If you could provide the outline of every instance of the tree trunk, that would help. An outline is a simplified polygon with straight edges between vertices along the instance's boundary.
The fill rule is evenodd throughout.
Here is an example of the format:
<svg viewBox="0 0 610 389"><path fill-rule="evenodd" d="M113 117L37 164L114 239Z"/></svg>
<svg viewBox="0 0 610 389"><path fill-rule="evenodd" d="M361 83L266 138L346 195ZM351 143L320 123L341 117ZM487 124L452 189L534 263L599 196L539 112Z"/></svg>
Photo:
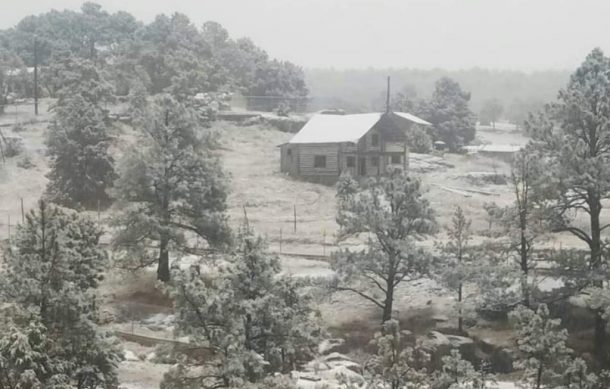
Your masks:
<svg viewBox="0 0 610 389"><path fill-rule="evenodd" d="M164 282L169 282L170 278L169 263L168 238L162 238L160 242L160 247L158 264L157 273L157 279Z"/></svg>
<svg viewBox="0 0 610 389"><path fill-rule="evenodd" d="M458 302L459 306L458 313L458 330L461 332L459 333L463 332L463 322L462 301L462 291L463 287L461 282L458 288Z"/></svg>
<svg viewBox="0 0 610 389"><path fill-rule="evenodd" d="M599 198L596 194L592 194L589 205L591 210L590 215L591 238L590 251L590 267L595 275L602 265L600 213L601 213L601 202L597 199ZM605 368L607 363L606 342L606 322L602 316L601 310L596 310L595 330L594 339L594 348L596 357L601 366ZM603 281L595 279L593 285L599 288L603 288Z"/></svg>
<svg viewBox="0 0 610 389"><path fill-rule="evenodd" d="M542 384L543 362L540 362L537 371L536 384L535 388L538 389L540 389Z"/></svg>
<svg viewBox="0 0 610 389"><path fill-rule="evenodd" d="M530 263L529 259L529 251L526 234L527 222L526 216L525 214L526 210L521 210L520 222L521 226L520 230L521 234L520 239L520 265L522 273L521 287L522 291L522 302L525 307L530 308L530 300L528 280Z"/></svg>
<svg viewBox="0 0 610 389"><path fill-rule="evenodd" d="M387 321L392 319L393 303L393 297L394 291L393 282L388 280L387 284L387 288L386 297L384 303L383 312L382 323L385 323ZM393 280L393 277L390 278Z"/></svg>

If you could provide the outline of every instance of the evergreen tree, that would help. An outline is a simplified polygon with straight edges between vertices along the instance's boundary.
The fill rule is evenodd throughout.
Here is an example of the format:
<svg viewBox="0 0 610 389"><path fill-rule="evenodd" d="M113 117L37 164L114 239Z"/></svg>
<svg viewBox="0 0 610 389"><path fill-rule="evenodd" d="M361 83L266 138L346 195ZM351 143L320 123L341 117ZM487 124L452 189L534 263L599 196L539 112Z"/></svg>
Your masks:
<svg viewBox="0 0 610 389"><path fill-rule="evenodd" d="M279 258L265 254L265 243L245 225L238 234L238 245L226 266L219 267L212 278L204 276L197 266L187 270L176 270L170 290L175 303L177 334L189 336L190 342L213 352L204 365L192 357L184 356L176 367L166 374L161 388L240 388L247 384L258 384L274 373L289 373L306 356L311 354L310 349L315 346L320 334L313 312L310 307L307 295L303 295L298 282L280 274Z"/></svg>
<svg viewBox="0 0 610 389"><path fill-rule="evenodd" d="M80 389L91 388L115 388L117 384L116 368L121 358L121 352L114 339L98 327L98 319L96 290L108 263L107 254L98 246L102 232L93 221L48 205L41 201L37 209L28 214L24 224L19 226L14 245L6 254L6 273L0 284L3 300L13 304L24 313L14 321L21 326L4 333L0 341L0 350L9 350L2 353L0 361L16 370L6 373L13 376L27 374L33 379L37 379L44 387L69 387L50 385L61 381L72 382ZM24 354L24 358L17 358L12 347L18 347Z"/></svg>
<svg viewBox="0 0 610 389"><path fill-rule="evenodd" d="M475 115L470 110L468 106L470 98L470 94L463 91L457 82L447 77L443 77L436 82L434 91L430 100L420 107L419 112L422 118L433 124L434 139L445 142L451 151L456 151L463 146L474 140L476 131L475 126Z"/></svg>
<svg viewBox="0 0 610 389"><path fill-rule="evenodd" d="M511 314L516 323L518 334L517 343L521 356L515 367L523 371L521 383L525 388L539 389L560 382L561 372L560 368L572 350L566 347L567 331L560 328L560 320L551 318L546 305L540 305L536 311L520 306Z"/></svg>
<svg viewBox="0 0 610 389"><path fill-rule="evenodd" d="M382 331L375 334L373 342L377 348L377 352L366 363L364 367L364 377L368 384L368 387L380 387L394 389L413 389L425 387L430 383L427 371L425 365L429 361L429 357L419 348L408 347L401 340L399 324L396 320L391 319L384 323Z"/></svg>
<svg viewBox="0 0 610 389"><path fill-rule="evenodd" d="M469 244L471 237L470 227L471 221L465 217L462 209L458 206L456 208L450 224L447 230L448 242L440 247L442 259L442 265L441 276L442 280L451 291L457 294L458 331L463 331L464 304L464 297L463 293L464 283L470 279L473 273L473 254L472 249Z"/></svg>
<svg viewBox="0 0 610 389"><path fill-rule="evenodd" d="M580 269L588 276L581 284L602 288L607 277L602 232L610 226L602 224L601 217L604 200L610 197L610 171L607 167L610 162L610 61L600 49L595 49L586 58L583 64L574 72L566 88L560 92L558 102L538 116L532 116L528 123L529 131L535 137L537 147L543 152L542 156L548 162L544 179L548 184L543 193L549 202L554 213L552 218L554 231L570 233L583 242L588 250ZM603 319L601 310L597 310L594 343L598 360L605 365L607 357L606 346L606 323ZM588 225L584 228L574 217L576 211L583 211L588 219Z"/></svg>
<svg viewBox="0 0 610 389"><path fill-rule="evenodd" d="M544 177L543 171L544 167L539 155L532 148L528 147L515 156L512 166L510 180L514 196L513 205L506 208L503 213L502 223L509 239L509 254L520 270L520 281L521 301L523 305L529 308L531 300L531 291L535 285L535 280L531 279L531 271L536 267L536 260L534 256L534 245L546 229L546 208L540 204L539 193L542 184L540 180Z"/></svg>
<svg viewBox="0 0 610 389"><path fill-rule="evenodd" d="M349 176L341 178L337 191L338 207L337 221L341 229L340 238L366 233L370 234L367 244L367 249L359 252L344 250L333 256L331 266L337 275L332 286L337 290L352 292L373 303L383 311L382 322L390 320L393 314L394 293L397 286L403 282L410 281L423 277L428 271L429 258L422 249L416 247L414 240L418 235L434 233L436 227L433 213L427 200L422 197L418 180L396 172L389 176L368 181L361 187ZM382 293L382 298L375 297L378 292Z"/></svg>
<svg viewBox="0 0 610 389"><path fill-rule="evenodd" d="M431 386L432 389L480 389L497 388L495 376L487 373L484 363L480 370L476 370L470 362L463 359L459 351L452 348L450 354L442 357L443 364L441 371L437 373Z"/></svg>
<svg viewBox="0 0 610 389"><path fill-rule="evenodd" d="M111 185L115 176L112 158L108 150L112 142L110 121L104 104L112 99L112 89L92 63L71 58L65 61L62 72L62 87L58 94L58 99L53 109L55 116L48 129L46 142L50 159L49 181L46 191L50 200L62 205L74 207L95 207L100 201L103 205L110 201L106 191Z"/></svg>
<svg viewBox="0 0 610 389"><path fill-rule="evenodd" d="M158 279L168 281L170 277L169 264L170 251L192 247L195 239L201 236L209 245L218 246L229 241L229 231L226 222L226 179L216 158L212 156L208 146L200 134L201 128L194 112L167 95L157 96L142 125L142 132L137 149L127 155L122 162L120 178L115 182L119 213L112 223L117 228L113 241L119 253L119 260L133 268L147 266L156 262ZM150 248L156 242L156 248Z"/></svg>

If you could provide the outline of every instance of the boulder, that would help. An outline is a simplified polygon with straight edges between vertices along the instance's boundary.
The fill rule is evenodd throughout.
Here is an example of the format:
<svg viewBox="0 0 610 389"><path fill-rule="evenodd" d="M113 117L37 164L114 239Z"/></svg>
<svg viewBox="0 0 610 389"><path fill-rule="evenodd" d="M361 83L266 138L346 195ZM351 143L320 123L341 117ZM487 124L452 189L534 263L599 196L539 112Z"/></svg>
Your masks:
<svg viewBox="0 0 610 389"><path fill-rule="evenodd" d="M450 354L452 349L458 349L463 358L472 362L476 362L475 348L473 340L467 337L455 335L446 335L437 331L431 331L426 336L422 343L422 347L431 355L430 364L432 369L440 369L442 366L442 357Z"/></svg>

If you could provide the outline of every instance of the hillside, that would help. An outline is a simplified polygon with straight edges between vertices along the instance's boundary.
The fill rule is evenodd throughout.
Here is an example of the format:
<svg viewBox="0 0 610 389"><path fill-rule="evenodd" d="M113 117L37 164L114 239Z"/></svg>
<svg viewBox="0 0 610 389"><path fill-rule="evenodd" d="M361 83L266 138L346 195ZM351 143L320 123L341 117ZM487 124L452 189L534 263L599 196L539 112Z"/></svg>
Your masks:
<svg viewBox="0 0 610 389"><path fill-rule="evenodd" d="M250 224L268 240L270 250L280 255L284 272L295 276L323 279L333 274L325 257L339 247L359 246L363 241L336 242L337 225L335 221L335 188L328 186L297 181L279 172L279 146L293 135L262 125L240 126L227 122L216 122L212 128L219 136L221 147L216 151L230 177L229 214L232 226L240 225L246 213ZM108 326L122 335L127 358L121 365L120 374L126 388L136 389L155 387L167 366L155 362L153 344L141 339L172 339L171 304L154 286L152 270L135 276L114 268L108 275L103 287L106 302L104 310L111 319ZM473 223L474 239L483 239L488 226L483 203L493 201L500 205L507 204L511 198L508 185L490 183L486 177L508 175L510 171L507 162L478 155L461 155L447 154L443 156L412 154L410 160L411 172L422 180L425 194L436 213L441 227L448 223L456 206L461 206ZM12 233L21 216L20 199L23 198L25 210L31 208L42 194L46 181L47 162L44 145L44 134L49 116L44 105L43 113L35 119L28 112L29 106L18 107L17 111L0 116L3 134L23 137L25 150L21 156L8 159L0 169L0 211L6 221L11 217ZM369 339L376 327L378 313L375 307L345 293L318 296L316 304L332 335L347 339L343 351L358 361L363 339ZM402 285L397 289L396 308L406 329L422 335L440 325L446 325L452 301L441 286L431 280L422 280L415 283ZM522 144L526 140L510 126L498 126L497 130L480 127L478 137L483 143ZM121 129L115 152L117 156L137 145L131 129L125 125ZM481 331L487 337L502 339L510 335L485 326L472 331ZM419 243L431 247L445 236L441 234ZM8 237L8 223L2 222L0 236ZM15 119L22 123L23 130L13 132ZM102 222L112 213L112 209L101 211ZM563 246L570 244L570 240L561 239ZM554 240L547 243L552 246L560 243ZM180 259L188 265L190 258ZM294 213L296 207L296 233ZM31 166L23 164L27 159Z"/></svg>

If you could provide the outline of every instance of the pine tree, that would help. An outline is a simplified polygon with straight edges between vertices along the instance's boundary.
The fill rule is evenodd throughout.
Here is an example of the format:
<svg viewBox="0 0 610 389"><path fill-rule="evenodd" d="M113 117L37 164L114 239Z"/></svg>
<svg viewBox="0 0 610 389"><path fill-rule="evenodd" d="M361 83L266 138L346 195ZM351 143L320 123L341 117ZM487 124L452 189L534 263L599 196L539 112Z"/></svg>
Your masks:
<svg viewBox="0 0 610 389"><path fill-rule="evenodd" d="M376 333L373 342L377 348L377 352L366 363L364 367L364 375L369 387L381 387L393 389L413 389L425 387L429 384L429 378L425 365L430 357L419 348L407 347L401 340L399 324L396 320L392 319L384 322L381 332Z"/></svg>
<svg viewBox="0 0 610 389"><path fill-rule="evenodd" d="M203 365L195 358L184 356L178 365L166 374L162 388L238 388L248 384L258 384L274 373L287 373L295 368L302 358L311 354L310 349L316 345L320 332L314 313L309 305L308 297L300 290L298 281L280 274L279 260L265 252L265 242L247 227L243 227L237 238L238 244L233 255L225 266L219 267L213 276L204 276L197 266L187 270L175 270L170 291L175 303L177 335L188 335L191 343L212 352Z"/></svg>
<svg viewBox="0 0 610 389"><path fill-rule="evenodd" d="M333 256L331 265L337 276L333 283L333 288L340 291L349 291L373 303L383 311L382 322L390 320L393 314L394 292L399 284L421 278L429 271L429 258L422 249L415 247L415 237L421 234L433 233L436 227L434 216L427 200L422 197L419 181L399 173L395 173L390 176L368 181L360 188L350 177L343 177L337 187L338 210L337 221L340 227L341 238L368 233L370 237L367 243L367 249L359 252L344 250ZM376 292L382 292L382 299L376 297Z"/></svg>
<svg viewBox="0 0 610 389"><path fill-rule="evenodd" d="M504 307L510 307L520 304L530 308L532 291L536 287L537 281L533 273L540 256L535 253L535 244L541 240L544 233L549 232L549 210L541 194L546 190L544 162L535 146L528 145L525 149L516 154L512 162L509 183L513 196L513 203L505 207L487 206L493 212L489 217L497 222L496 233L500 236L500 241L488 243L482 252L490 261L491 266L502 266L507 270L499 274L506 282L506 288L511 288L515 285L519 284L519 292L508 298L506 293L503 302ZM485 274L479 286L490 285L489 274ZM483 291L491 291L483 287Z"/></svg>
<svg viewBox="0 0 610 389"><path fill-rule="evenodd" d="M558 102L540 115L531 117L527 124L529 132L535 137L537 147L541 150L543 156L548 162L545 179L549 184L544 191L555 213L553 219L555 232L568 232L586 244L588 256L582 266L583 272L589 276L582 284L602 288L608 276L605 272L604 245L601 233L610 226L602 224L601 217L604 200L610 198L610 171L607 167L610 162L610 61L600 49L595 49L588 55L583 63L572 75L566 88L560 92ZM602 317L602 313L598 309L596 322L594 344L598 360L604 365L607 359L606 344L606 324ZM574 214L582 210L588 219L588 226L582 227L575 219Z"/></svg>
<svg viewBox="0 0 610 389"><path fill-rule="evenodd" d="M565 362L571 351L566 345L567 331L560 328L560 319L551 319L547 306L543 304L539 306L536 311L520 306L511 314L516 323L518 332L517 345L522 356L514 366L518 369L523 369L523 376L521 382L526 388L538 389L557 383L561 378L560 366Z"/></svg>
<svg viewBox="0 0 610 389"><path fill-rule="evenodd" d="M450 224L447 230L448 239L447 243L439 246L442 258L442 265L441 276L442 280L450 290L457 293L458 330L463 332L464 302L464 298L463 293L464 283L468 281L472 272L472 264L473 256L472 249L469 244L471 237L470 227L471 221L465 217L462 209L458 206L455 210Z"/></svg>
<svg viewBox="0 0 610 389"><path fill-rule="evenodd" d="M37 209L32 211L26 217L25 223L19 226L13 247L6 254L6 272L0 283L3 300L13 304L22 312L21 318L17 317L14 323L24 323L17 330L9 331L0 343L20 341L23 350L30 353L31 363L43 363L43 367L33 369L33 373L43 385L49 385L50 380L66 380L76 383L76 388L114 388L117 384L116 368L121 358L121 350L117 348L114 339L98 327L96 287L97 288L108 263L106 252L98 245L102 232L93 221L70 212L49 205L41 201ZM10 352L1 356L10 363L20 363ZM48 370L44 368L43 352L55 368Z"/></svg>
<svg viewBox="0 0 610 389"><path fill-rule="evenodd" d="M546 229L545 216L545 208L541 206L538 197L539 190L541 186L540 179L544 176L542 172L543 166L538 154L529 147L517 154L513 161L510 180L514 196L513 205L507 208L503 213L503 224L509 238L509 252L519 268L521 274L520 279L521 301L524 306L529 308L531 300L532 281L530 280L531 272L536 267L536 260L534 256L534 245L536 241Z"/></svg>
<svg viewBox="0 0 610 389"><path fill-rule="evenodd" d="M48 129L46 143L50 160L49 182L46 191L48 198L52 201L65 206L76 207L82 206L92 208L100 202L106 205L110 200L106 190L110 187L115 176L112 158L109 154L109 148L112 142L110 118L104 104L112 100L112 90L97 68L87 61L68 58L62 66L62 87L58 94L58 99L53 109L55 115Z"/></svg>
<svg viewBox="0 0 610 389"><path fill-rule="evenodd" d="M434 91L430 100L422 104L418 111L421 117L433 124L434 139L444 141L451 151L456 151L463 146L474 140L476 131L475 126L476 122L474 113L469 109L468 105L470 98L470 94L463 91L457 82L447 77L443 77L436 82Z"/></svg>
<svg viewBox="0 0 610 389"><path fill-rule="evenodd" d="M442 370L435 375L431 389L481 389L496 388L496 379L493 374L489 374L486 370L486 366L482 364L481 369L477 370L473 366L469 361L464 360L458 350L452 349L450 354L442 357Z"/></svg>
<svg viewBox="0 0 610 389"><path fill-rule="evenodd" d="M113 242L119 253L119 260L134 269L156 263L158 280L168 281L170 277L169 264L170 251L192 247L196 238L201 237L211 246L221 246L230 239L225 215L227 190L226 178L217 159L213 157L208 146L200 134L201 130L194 112L167 95L158 96L148 111L137 148L121 161L120 177L115 184L119 213L112 223L117 228ZM157 248L150 249L155 243Z"/></svg>

